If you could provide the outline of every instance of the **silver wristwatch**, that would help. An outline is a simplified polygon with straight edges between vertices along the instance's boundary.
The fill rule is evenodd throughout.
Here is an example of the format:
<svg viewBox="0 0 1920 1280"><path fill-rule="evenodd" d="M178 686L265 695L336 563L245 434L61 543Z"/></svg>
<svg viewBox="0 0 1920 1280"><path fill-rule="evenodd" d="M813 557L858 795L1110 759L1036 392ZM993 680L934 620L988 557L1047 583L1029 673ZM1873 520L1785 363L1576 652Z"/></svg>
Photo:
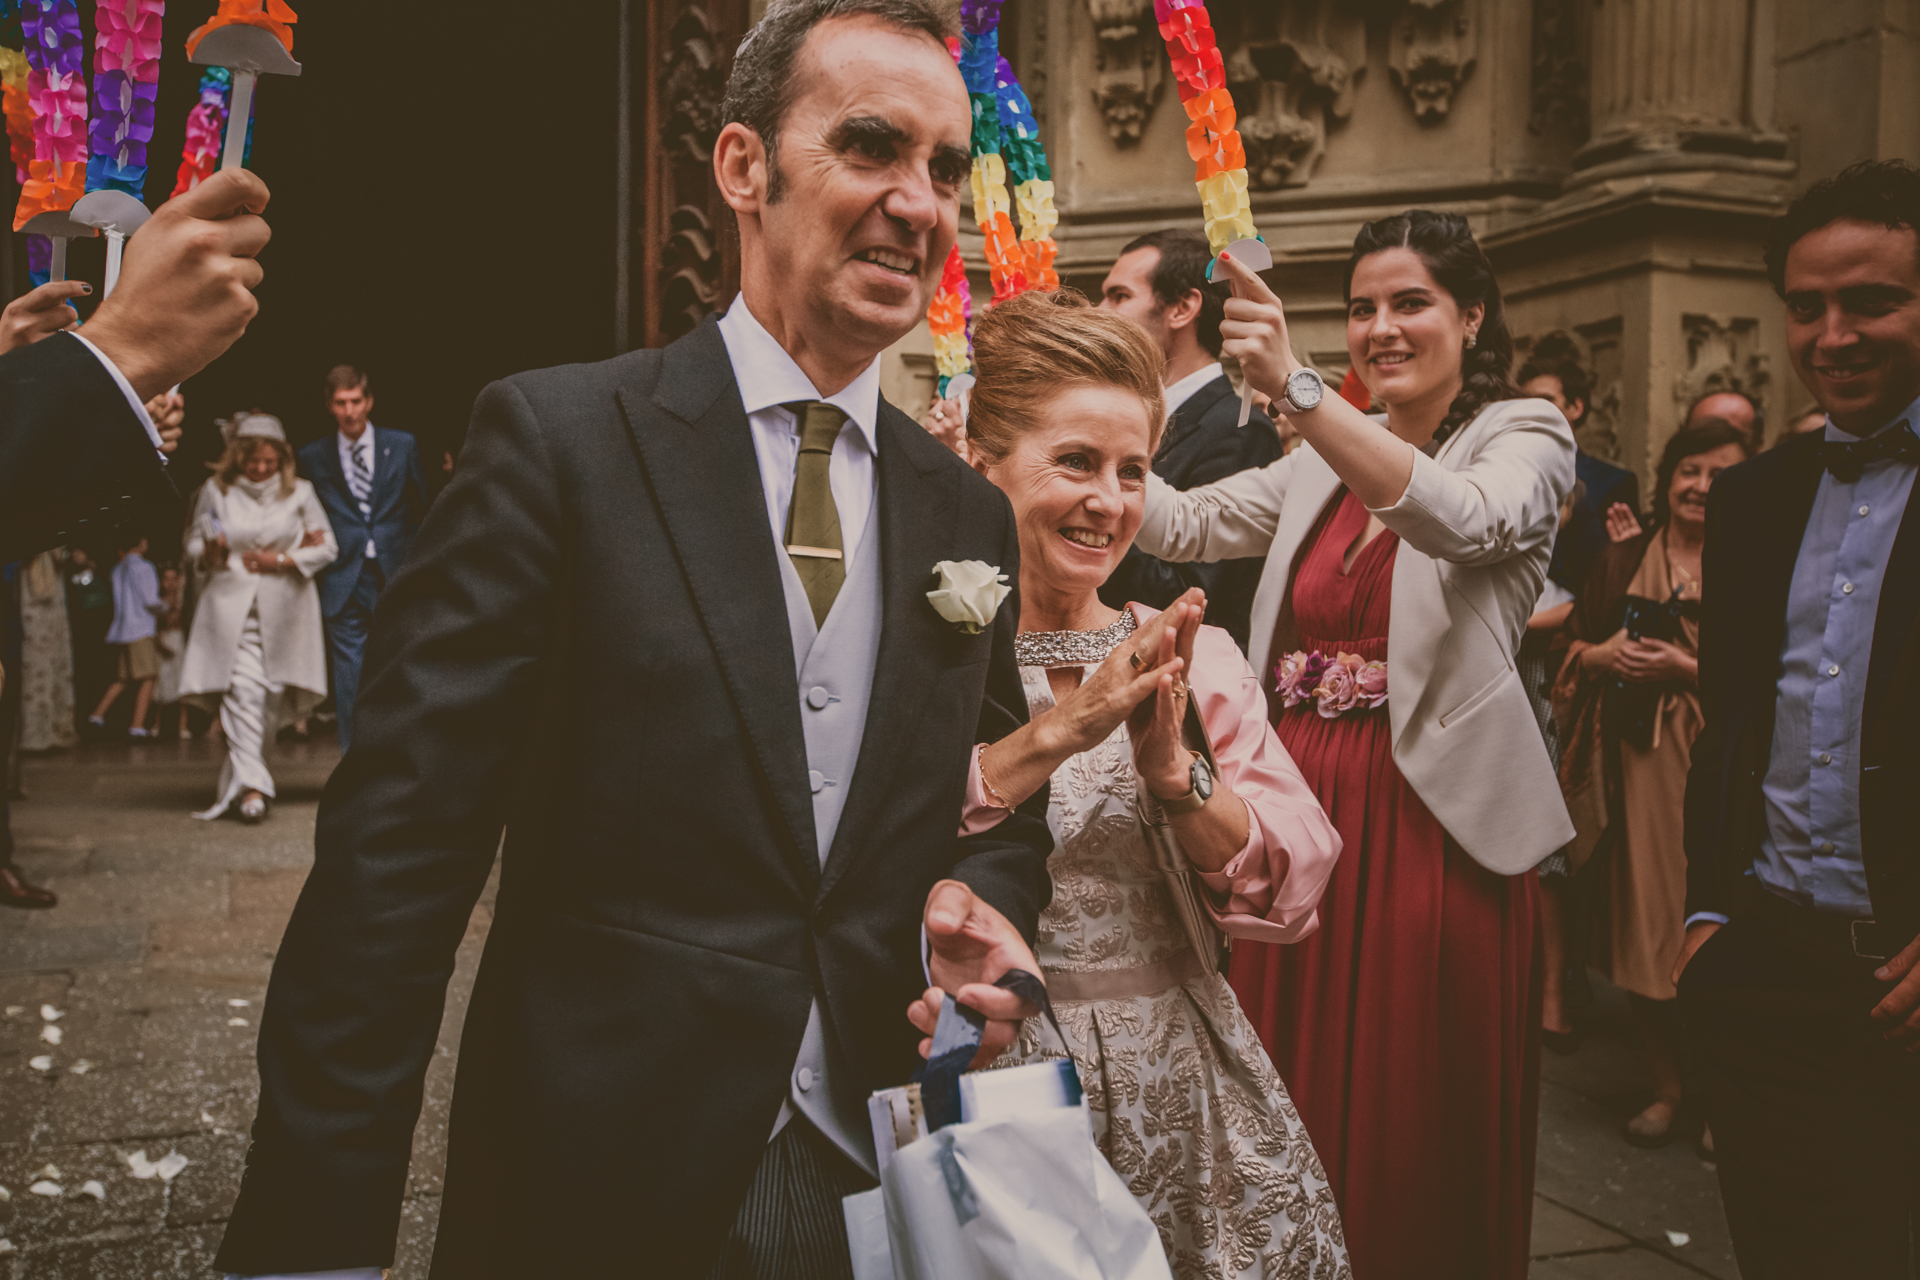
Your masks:
<svg viewBox="0 0 1920 1280"><path fill-rule="evenodd" d="M1288 412L1302 412L1311 410L1318 406L1325 394L1325 382L1317 372L1309 367L1302 367L1289 376L1286 382L1281 401Z"/></svg>

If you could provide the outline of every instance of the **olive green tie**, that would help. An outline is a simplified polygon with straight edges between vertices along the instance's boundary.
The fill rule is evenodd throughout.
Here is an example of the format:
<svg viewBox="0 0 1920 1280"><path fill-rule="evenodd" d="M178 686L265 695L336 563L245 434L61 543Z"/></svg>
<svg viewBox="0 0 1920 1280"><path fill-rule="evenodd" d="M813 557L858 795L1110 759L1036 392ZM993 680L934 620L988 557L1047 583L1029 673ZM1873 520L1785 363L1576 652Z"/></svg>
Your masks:
<svg viewBox="0 0 1920 1280"><path fill-rule="evenodd" d="M801 424L801 437L787 527L786 548L808 598L817 626L823 626L845 577L844 553L839 516L830 487L829 467L832 450L847 416L843 411L822 401L788 405Z"/></svg>

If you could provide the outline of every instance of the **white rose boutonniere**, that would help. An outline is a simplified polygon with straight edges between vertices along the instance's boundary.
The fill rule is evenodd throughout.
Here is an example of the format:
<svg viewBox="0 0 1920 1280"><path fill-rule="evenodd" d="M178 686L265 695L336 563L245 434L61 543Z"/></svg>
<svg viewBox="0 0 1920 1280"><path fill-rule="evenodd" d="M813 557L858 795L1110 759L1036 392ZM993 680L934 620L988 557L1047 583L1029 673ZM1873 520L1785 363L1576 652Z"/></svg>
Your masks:
<svg viewBox="0 0 1920 1280"><path fill-rule="evenodd" d="M966 634L978 634L991 622L1011 590L1005 575L996 566L975 560L957 562L944 560L933 566L940 582L936 589L927 593L927 598L941 617Z"/></svg>

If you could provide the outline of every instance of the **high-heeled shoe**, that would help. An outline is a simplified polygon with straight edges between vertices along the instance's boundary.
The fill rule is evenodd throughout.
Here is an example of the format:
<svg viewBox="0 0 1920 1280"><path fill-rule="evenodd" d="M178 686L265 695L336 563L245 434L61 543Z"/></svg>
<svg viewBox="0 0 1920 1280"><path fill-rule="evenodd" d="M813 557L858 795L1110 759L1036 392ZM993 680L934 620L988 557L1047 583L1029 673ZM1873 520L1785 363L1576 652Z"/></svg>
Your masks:
<svg viewBox="0 0 1920 1280"><path fill-rule="evenodd" d="M1558 1031L1543 1027L1541 1031L1541 1041L1543 1046L1559 1056L1572 1056L1580 1047L1583 1040L1582 1034L1577 1027L1567 1031Z"/></svg>

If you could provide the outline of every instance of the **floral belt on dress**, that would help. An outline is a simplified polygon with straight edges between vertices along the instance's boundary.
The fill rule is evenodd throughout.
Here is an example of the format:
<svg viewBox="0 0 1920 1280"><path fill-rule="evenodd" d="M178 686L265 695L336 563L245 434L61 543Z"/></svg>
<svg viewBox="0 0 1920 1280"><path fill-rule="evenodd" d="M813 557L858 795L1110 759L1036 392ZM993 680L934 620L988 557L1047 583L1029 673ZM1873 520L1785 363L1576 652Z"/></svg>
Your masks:
<svg viewBox="0 0 1920 1280"><path fill-rule="evenodd" d="M1275 667L1275 687L1287 709L1314 699L1319 716L1332 720L1346 713L1370 710L1385 705L1388 698L1388 675L1386 661L1364 659L1356 653L1337 652L1330 656L1318 650L1311 652L1295 651L1282 657Z"/></svg>

